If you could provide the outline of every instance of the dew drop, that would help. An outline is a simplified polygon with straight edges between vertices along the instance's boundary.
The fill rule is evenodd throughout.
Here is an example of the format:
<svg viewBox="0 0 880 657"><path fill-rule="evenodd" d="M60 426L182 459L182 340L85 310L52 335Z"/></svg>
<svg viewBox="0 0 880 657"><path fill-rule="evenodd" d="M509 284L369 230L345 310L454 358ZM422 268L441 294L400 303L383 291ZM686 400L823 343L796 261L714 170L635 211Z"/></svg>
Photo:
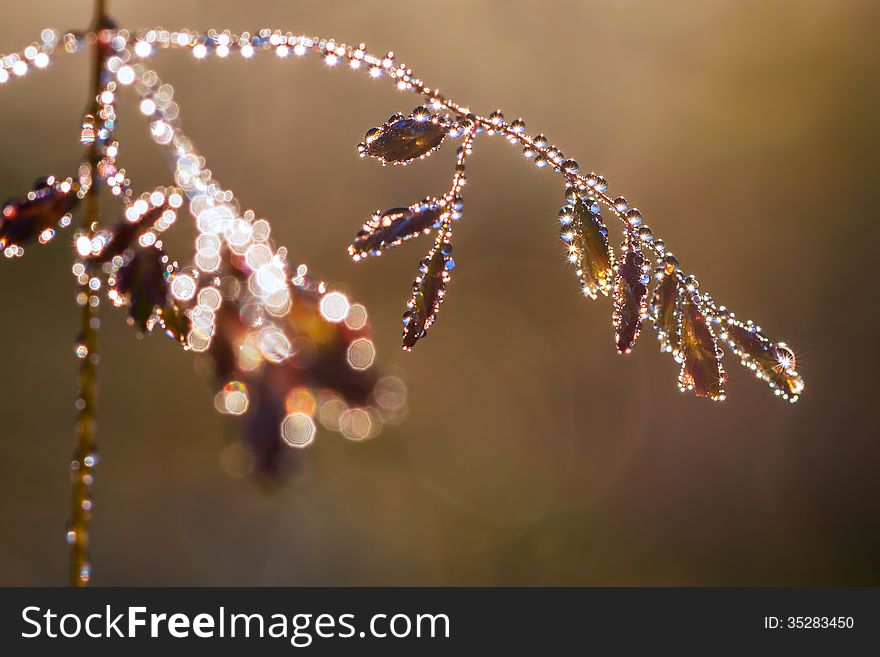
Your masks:
<svg viewBox="0 0 880 657"><path fill-rule="evenodd" d="M301 448L305 447L313 441L316 430L314 420L308 415L301 412L296 412L285 417L281 425L281 435L285 442L292 447Z"/></svg>

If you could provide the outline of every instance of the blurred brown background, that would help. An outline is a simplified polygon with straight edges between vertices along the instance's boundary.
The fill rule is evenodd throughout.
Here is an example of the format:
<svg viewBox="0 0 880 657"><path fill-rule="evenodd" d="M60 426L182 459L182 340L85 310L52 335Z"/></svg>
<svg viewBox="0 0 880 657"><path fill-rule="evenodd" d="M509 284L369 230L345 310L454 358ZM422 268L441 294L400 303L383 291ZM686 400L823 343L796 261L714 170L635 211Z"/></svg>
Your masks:
<svg viewBox="0 0 880 657"><path fill-rule="evenodd" d="M124 27L253 29L269 26L392 50L429 83L484 114L500 106L510 119L520 116L640 206L648 222L716 298L795 347L808 389L798 405L781 402L729 357L729 400L715 405L678 393L675 367L648 330L633 355L614 355L608 301L584 302L561 257L555 215L563 196L558 178L529 166L503 140L483 139L473 159L449 300L430 338L409 355L399 352L400 317L415 267L428 243L409 244L374 262L351 264L344 248L366 215L447 188L453 148L404 170L357 159L354 148L366 129L417 103L387 83L311 61L241 60L197 62L181 52L160 52L153 65L176 88L185 124L219 179L272 224L278 243L369 307L382 362L406 376L411 390L409 419L368 444L349 444L337 434L320 434L302 477L273 495L223 472L218 454L233 427L213 411L210 387L193 372L193 360L159 335L138 342L121 315L104 304L99 435L101 450L93 537L96 584L408 585L413 584L797 585L880 584L876 383L876 210L879 4L870 0L784 0L512 2L191 2L112 0L110 10ZM67 551L62 539L69 494L66 471L71 445L75 323L69 237L0 265L3 393L0 397L0 584L62 584ZM81 53L0 89L0 197L21 194L38 174L75 172L78 120L86 101L87 56ZM82 27L91 19L88 1L17 4L0 26L0 51L11 52L38 37L41 27ZM121 157L141 191L170 180L130 95L121 101Z"/></svg>

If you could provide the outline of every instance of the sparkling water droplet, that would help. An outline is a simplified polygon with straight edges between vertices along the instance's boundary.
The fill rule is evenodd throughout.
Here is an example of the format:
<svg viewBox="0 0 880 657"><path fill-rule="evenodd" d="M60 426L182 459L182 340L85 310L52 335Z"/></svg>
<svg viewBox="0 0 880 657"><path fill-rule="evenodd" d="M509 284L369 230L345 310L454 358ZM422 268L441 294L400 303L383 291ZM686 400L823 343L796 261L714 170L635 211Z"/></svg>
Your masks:
<svg viewBox="0 0 880 657"><path fill-rule="evenodd" d="M88 114L83 117L81 136L80 139L82 144L87 145L94 143L95 139L95 120L93 115Z"/></svg>
<svg viewBox="0 0 880 657"><path fill-rule="evenodd" d="M305 447L313 441L316 430L314 420L308 415L304 413L298 412L286 416L281 425L281 435L285 442L292 447L301 448Z"/></svg>

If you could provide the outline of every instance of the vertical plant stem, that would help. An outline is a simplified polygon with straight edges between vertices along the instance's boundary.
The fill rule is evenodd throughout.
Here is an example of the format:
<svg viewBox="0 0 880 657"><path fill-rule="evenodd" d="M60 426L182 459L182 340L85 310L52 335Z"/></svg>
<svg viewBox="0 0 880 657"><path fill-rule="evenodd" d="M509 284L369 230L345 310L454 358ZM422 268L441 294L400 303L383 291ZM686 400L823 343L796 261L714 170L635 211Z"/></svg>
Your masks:
<svg viewBox="0 0 880 657"><path fill-rule="evenodd" d="M81 322L75 351L79 360L75 426L74 431L75 444L70 466L72 489L72 500L70 518L67 530L67 540L70 546L69 584L73 586L86 586L91 578L91 564L89 554L91 515L93 503L92 492L97 454L95 434L97 405L97 330L99 326L97 296L89 287L94 271L93 265L86 260L87 282L78 289L77 301L81 306ZM102 73L107 46L101 42L102 29L107 25L105 0L96 0L93 33L91 95L87 112L97 119ZM101 140L96 137L89 146L86 156L91 183L85 198L82 229L90 236L100 219L100 188L98 182L97 167L101 157Z"/></svg>

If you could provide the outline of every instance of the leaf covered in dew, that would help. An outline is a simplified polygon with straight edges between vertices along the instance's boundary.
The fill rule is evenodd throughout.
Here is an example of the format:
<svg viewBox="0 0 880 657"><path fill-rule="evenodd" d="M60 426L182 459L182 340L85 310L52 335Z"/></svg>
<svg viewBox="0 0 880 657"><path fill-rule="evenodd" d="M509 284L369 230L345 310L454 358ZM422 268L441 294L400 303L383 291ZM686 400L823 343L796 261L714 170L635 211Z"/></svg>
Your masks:
<svg viewBox="0 0 880 657"><path fill-rule="evenodd" d="M647 313L646 299L648 291L646 286L650 279L644 254L639 246L637 237L628 236L623 246L623 256L616 264L613 295L614 308L613 315L613 323L615 327L615 341L618 352L624 354L630 351L640 333L643 320Z"/></svg>
<svg viewBox="0 0 880 657"><path fill-rule="evenodd" d="M410 116L406 117L401 114L395 114L383 125L369 130L365 135L363 142L358 145L359 155L373 157L385 164L407 164L413 160L426 157L441 145L449 131L449 123L431 112L425 107L417 107Z"/></svg>
<svg viewBox="0 0 880 657"><path fill-rule="evenodd" d="M420 262L419 273L413 284L413 294L403 315L404 328L402 342L404 351L410 351L418 340L424 337L435 320L440 305L444 299L447 284L451 276L450 272L456 265L451 256L452 249L451 240L451 230L447 227L440 231L433 247L425 259Z"/></svg>
<svg viewBox="0 0 880 657"><path fill-rule="evenodd" d="M142 331L148 331L151 327L150 321L156 309L165 308L168 296L167 272L164 253L158 248L151 247L134 250L129 258L116 273L114 288L119 295L127 298L129 305L129 317L137 328Z"/></svg>
<svg viewBox="0 0 880 657"><path fill-rule="evenodd" d="M750 322L743 323L729 316L721 320L722 330L722 338L726 340L735 354L739 356L743 365L753 370L758 377L767 382L777 395L793 402L803 390L805 384L796 369L796 360L793 352L783 343L774 343L756 326Z"/></svg>
<svg viewBox="0 0 880 657"><path fill-rule="evenodd" d="M721 364L721 352L716 343L715 337L699 304L696 293L688 293L683 295L681 302L680 356L682 363L679 379L679 387L683 390L692 390L697 396L718 400L724 399L723 385L725 377Z"/></svg>
<svg viewBox="0 0 880 657"><path fill-rule="evenodd" d="M191 323L184 310L175 301L169 301L157 310L157 320L162 327L167 336L185 345L191 327Z"/></svg>
<svg viewBox="0 0 880 657"><path fill-rule="evenodd" d="M126 250L135 246L138 239L145 233L154 227L168 208L164 203L158 206L151 207L134 222L125 217L118 221L106 237L106 244L94 258L99 262L109 262L116 256L122 255Z"/></svg>
<svg viewBox="0 0 880 657"><path fill-rule="evenodd" d="M656 275L659 280L654 291L650 308L654 328L657 332L661 346L661 350L677 354L680 349L680 331L681 315L680 292L681 288L677 272L668 273L662 268L658 268Z"/></svg>
<svg viewBox="0 0 880 657"><path fill-rule="evenodd" d="M399 207L376 213L368 220L357 234L354 242L349 248L349 253L356 260L372 255L379 255L386 250L414 237L428 233L440 225L442 210L438 199L430 197L408 207Z"/></svg>
<svg viewBox="0 0 880 657"><path fill-rule="evenodd" d="M562 208L559 214L561 226L561 238L567 246L567 260L576 267L579 280L585 296L595 299L600 292L608 296L613 275L613 252L608 240L606 228L599 213L598 203L592 198L577 197L573 204Z"/></svg>
<svg viewBox="0 0 880 657"><path fill-rule="evenodd" d="M10 199L3 203L0 212L0 249L19 247L37 241L44 243L53 237L56 229L70 225L72 212L79 203L78 186L69 180L60 181L53 177L39 179L35 184L34 189L23 199Z"/></svg>
<svg viewBox="0 0 880 657"><path fill-rule="evenodd" d="M248 292L246 271L242 263L232 258L225 276L227 293L216 313L214 334L207 353L212 362L218 391L217 401L220 412L241 416L244 445L255 472L266 483L278 483L296 466L298 451L290 447L305 447L319 427L341 432L351 439L360 440L377 434L384 420L404 403L405 393L380 407L376 395L381 378L373 365L375 354L365 309L359 304L349 305L346 313L328 310L328 298L339 302L341 295L303 277L289 289L291 299L290 310L282 316L272 316L263 311Z"/></svg>

